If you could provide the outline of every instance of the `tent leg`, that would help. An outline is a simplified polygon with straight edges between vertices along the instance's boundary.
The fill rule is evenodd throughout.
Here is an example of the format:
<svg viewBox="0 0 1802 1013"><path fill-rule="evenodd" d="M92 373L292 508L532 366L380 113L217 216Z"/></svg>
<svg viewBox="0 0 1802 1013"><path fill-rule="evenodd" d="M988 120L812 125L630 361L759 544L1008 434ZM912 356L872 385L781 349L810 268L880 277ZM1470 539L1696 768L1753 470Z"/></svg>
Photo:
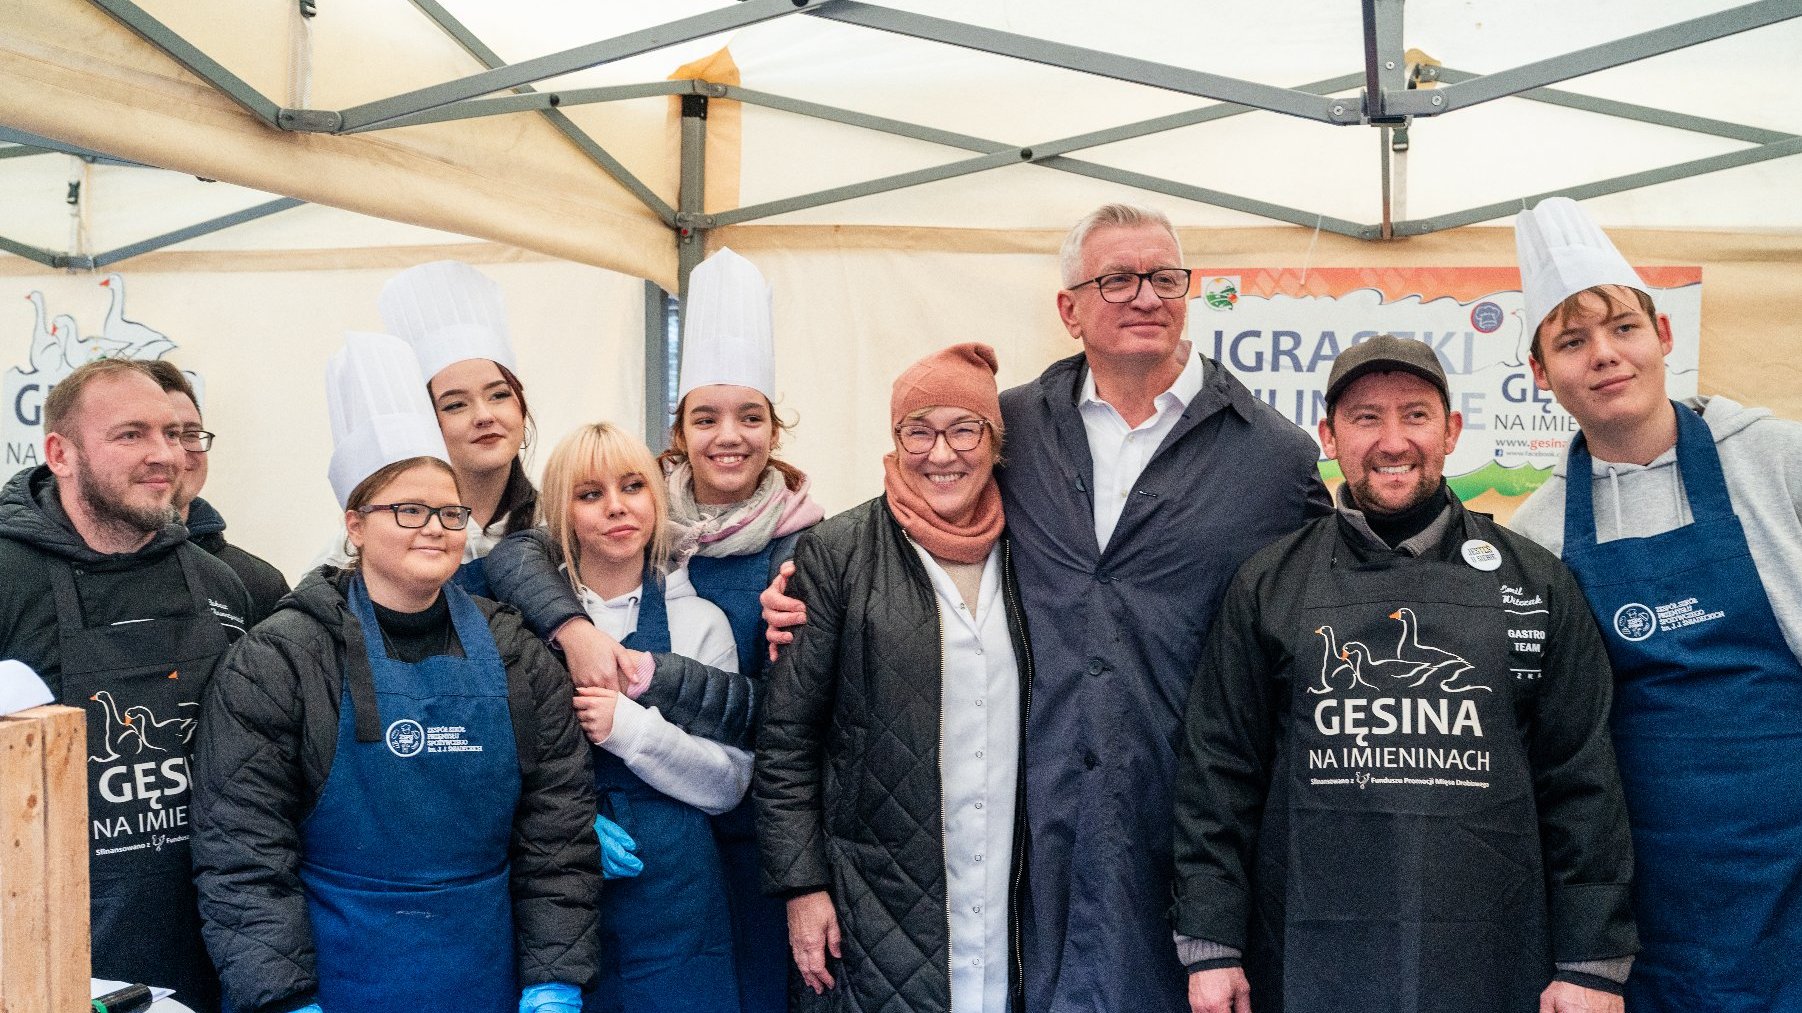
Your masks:
<svg viewBox="0 0 1802 1013"><path fill-rule="evenodd" d="M699 224L704 208L706 123L709 97L702 95L681 96L680 175L677 224L673 231L677 246L680 311L677 333L671 336L666 329L653 348L649 296L647 292L647 318L645 423L647 442L657 451L666 446L670 415L675 407L670 398L672 349L679 355L682 331L686 322L689 276L705 255L706 228Z"/></svg>

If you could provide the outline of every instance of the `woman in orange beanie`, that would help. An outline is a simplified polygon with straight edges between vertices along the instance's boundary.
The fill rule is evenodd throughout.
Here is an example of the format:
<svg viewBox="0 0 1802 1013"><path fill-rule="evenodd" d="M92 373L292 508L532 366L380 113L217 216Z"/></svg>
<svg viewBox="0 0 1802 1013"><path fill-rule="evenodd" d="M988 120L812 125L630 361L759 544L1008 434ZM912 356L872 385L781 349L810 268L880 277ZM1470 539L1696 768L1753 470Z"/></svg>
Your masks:
<svg viewBox="0 0 1802 1013"><path fill-rule="evenodd" d="M930 355L908 368L892 386L893 451L885 457L885 494L823 522L799 539L792 587L808 605L808 619L770 675L753 781L766 888L787 897L790 948L806 983L842 1009L908 1008L1001 1011L1020 1008L1014 894L1019 881L1020 732L1029 696L1031 654L1005 540L1002 505L993 474L1003 442L993 352L987 345L966 342Z"/></svg>

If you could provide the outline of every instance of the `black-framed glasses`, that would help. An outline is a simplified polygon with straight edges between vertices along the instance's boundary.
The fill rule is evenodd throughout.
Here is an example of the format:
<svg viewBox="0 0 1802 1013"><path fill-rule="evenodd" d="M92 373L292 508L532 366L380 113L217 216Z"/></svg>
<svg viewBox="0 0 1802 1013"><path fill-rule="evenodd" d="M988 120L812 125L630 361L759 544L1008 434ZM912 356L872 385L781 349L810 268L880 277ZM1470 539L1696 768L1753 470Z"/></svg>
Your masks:
<svg viewBox="0 0 1802 1013"><path fill-rule="evenodd" d="M433 507L417 502L404 502L389 504L369 504L357 508L358 512L365 515L380 510L391 511L396 522L401 528L416 529L425 527L434 515L438 517L441 525L445 530L456 531L466 529L471 516L472 508L457 504Z"/></svg>
<svg viewBox="0 0 1802 1013"><path fill-rule="evenodd" d="M1144 284L1149 283L1155 295L1162 300L1180 299L1188 294L1192 272L1188 269L1160 269L1155 271L1136 273L1112 273L1099 276L1068 287L1071 291L1087 285L1095 285L1103 300L1112 303L1128 303L1136 299Z"/></svg>
<svg viewBox="0 0 1802 1013"><path fill-rule="evenodd" d="M215 433L200 430L182 432L177 439L182 448L187 451L201 453L208 452L215 438Z"/></svg>
<svg viewBox="0 0 1802 1013"><path fill-rule="evenodd" d="M981 443L984 431L990 425L986 420L976 419L957 423L945 429L937 429L918 422L905 422L895 428L895 433L903 449L912 454L926 454L932 451L941 435L953 451L970 451L976 449Z"/></svg>

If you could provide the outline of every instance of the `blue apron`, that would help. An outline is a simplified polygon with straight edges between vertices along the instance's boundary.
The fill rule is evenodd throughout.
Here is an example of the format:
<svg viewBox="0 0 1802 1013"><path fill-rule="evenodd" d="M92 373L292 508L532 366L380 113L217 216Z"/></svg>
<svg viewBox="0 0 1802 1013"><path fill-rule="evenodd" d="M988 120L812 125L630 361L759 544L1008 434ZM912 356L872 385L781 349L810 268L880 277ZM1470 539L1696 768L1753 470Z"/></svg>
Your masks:
<svg viewBox="0 0 1802 1013"><path fill-rule="evenodd" d="M584 995L584 1013L627 1011L634 1013L735 1013L738 1007L730 934L731 926L720 863L706 814L647 785L614 755L596 746L594 753L596 784L601 810L634 837L645 868L638 876L606 882L599 908L601 966L596 986ZM621 642L633 650L667 653L672 649L667 609L660 580L649 570L644 574L636 631Z"/></svg>
<svg viewBox="0 0 1802 1013"><path fill-rule="evenodd" d="M726 615L737 647L739 672L751 678L760 677L764 667L765 652L759 596L770 582L770 566L775 542L770 542L759 553L724 557L693 556L687 563L688 576L698 595L719 607Z"/></svg>
<svg viewBox="0 0 1802 1013"><path fill-rule="evenodd" d="M738 807L712 820L724 870L731 916L741 1013L787 1013L790 954L787 944L786 907L781 900L763 895L760 885L760 855L756 840L754 804L748 796ZM687 565L690 579L698 594L725 612L737 647L740 672L756 680L762 674L767 656L759 596L769 583L772 558L779 545L793 546L794 536L768 543L760 553L725 557L692 557Z"/></svg>
<svg viewBox="0 0 1802 1013"><path fill-rule="evenodd" d="M1634 905L1643 947L1628 984L1628 1009L1636 1013L1775 1013L1802 1009L1802 667L1787 647L1735 515L1711 432L1697 413L1673 404L1678 424L1677 456L1694 523L1655 536L1596 542L1590 456L1581 435L1572 443L1567 469L1564 555L1596 613L1616 673L1613 729L1635 846Z"/></svg>
<svg viewBox="0 0 1802 1013"><path fill-rule="evenodd" d="M465 592L445 585L453 627L466 657L436 656L411 665L389 658L361 576L352 581L348 603L362 630L383 731L381 742L358 742L349 678L341 697L338 739L330 773L318 803L302 824L302 879L313 933L319 1005L333 1013L392 1013L397 1009L456 1010L460 1013L513 1013L519 1001L508 863L520 777L504 667L487 623Z"/></svg>

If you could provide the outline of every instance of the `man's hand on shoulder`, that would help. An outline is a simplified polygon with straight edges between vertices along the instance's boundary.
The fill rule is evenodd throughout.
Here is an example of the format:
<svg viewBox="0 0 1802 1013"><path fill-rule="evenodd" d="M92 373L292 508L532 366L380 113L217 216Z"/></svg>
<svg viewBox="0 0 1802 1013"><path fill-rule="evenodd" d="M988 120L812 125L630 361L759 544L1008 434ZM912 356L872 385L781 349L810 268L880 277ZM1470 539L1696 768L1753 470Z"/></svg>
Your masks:
<svg viewBox="0 0 1802 1013"><path fill-rule="evenodd" d="M1250 987L1242 968L1228 967L1193 972L1189 975L1188 998L1190 1013L1251 1013Z"/></svg>
<svg viewBox="0 0 1802 1013"><path fill-rule="evenodd" d="M1624 1013L1624 1001L1622 997L1598 990L1585 988L1568 982L1554 981L1541 995L1538 1013Z"/></svg>
<svg viewBox="0 0 1802 1013"><path fill-rule="evenodd" d="M787 628L804 624L806 620L805 606L803 602L786 594L788 580L795 572L794 562L781 563L778 574L760 595L763 619L766 625L766 636L769 646L769 661L777 661L779 647L793 642L794 634Z"/></svg>

